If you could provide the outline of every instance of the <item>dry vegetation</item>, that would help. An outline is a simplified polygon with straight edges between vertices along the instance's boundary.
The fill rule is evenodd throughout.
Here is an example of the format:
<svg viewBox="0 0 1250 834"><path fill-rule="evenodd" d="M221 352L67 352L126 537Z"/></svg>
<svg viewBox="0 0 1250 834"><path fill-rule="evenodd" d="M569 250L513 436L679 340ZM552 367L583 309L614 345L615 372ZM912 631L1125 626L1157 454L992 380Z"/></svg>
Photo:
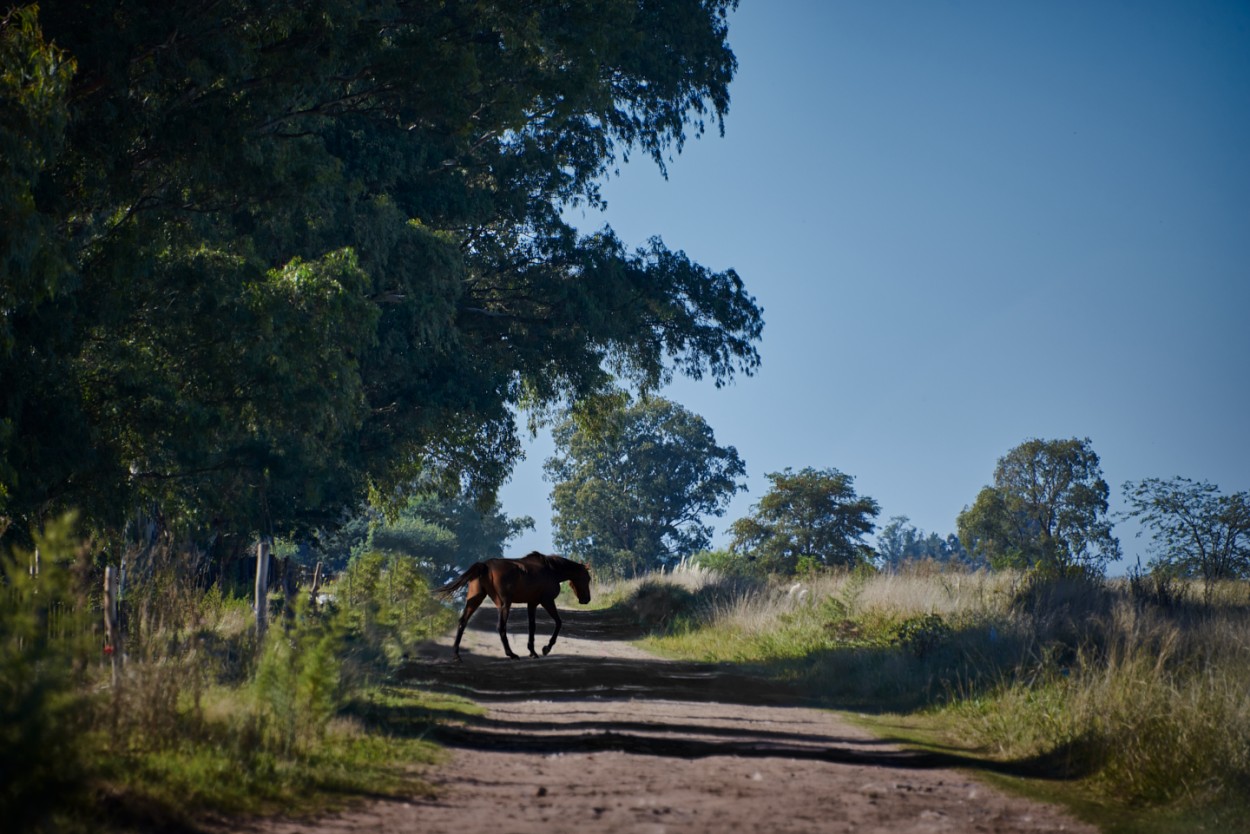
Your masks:
<svg viewBox="0 0 1250 834"><path fill-rule="evenodd" d="M1223 830L1245 825L1250 773L1250 584L1233 582L1210 586L1144 577L1106 581L1042 581L1021 573L950 573L922 569L900 574L851 573L827 574L787 583L730 579L692 566L619 586L612 593L653 629L647 645L660 652L686 658L750 664L760 673L793 681L823 704L862 712L918 715L926 736L961 743L1000 759L1031 763L1039 775L1077 780L1081 794L1106 807L1138 810L1165 816L1182 829L1196 817Z"/></svg>
<svg viewBox="0 0 1250 834"><path fill-rule="evenodd" d="M0 817L20 831L160 830L176 827L205 813L309 812L339 805L358 797L422 792L411 765L436 758L438 750L424 738L433 708L426 694L384 684L393 660L413 644L447 628L451 614L431 601L427 583L412 567L371 552L359 558L339 586L328 586L338 602L314 608L303 594L287 609L278 593L271 599L273 615L267 635L258 642L249 601L202 588L174 567L186 561L170 551L139 554L125 597L124 662L114 683L103 641L98 575L89 551L69 542L68 525L54 526L40 543L41 567L37 576L28 568L29 553L3 557L0 588ZM438 710L471 708L439 702Z"/></svg>

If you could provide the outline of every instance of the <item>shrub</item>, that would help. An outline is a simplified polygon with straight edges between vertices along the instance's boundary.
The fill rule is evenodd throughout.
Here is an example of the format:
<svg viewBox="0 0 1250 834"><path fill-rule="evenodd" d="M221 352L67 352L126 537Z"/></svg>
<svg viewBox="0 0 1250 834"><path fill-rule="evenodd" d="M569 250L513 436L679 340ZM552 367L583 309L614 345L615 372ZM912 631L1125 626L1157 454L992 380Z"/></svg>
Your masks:
<svg viewBox="0 0 1250 834"><path fill-rule="evenodd" d="M0 554L0 819L14 830L33 830L45 823L47 811L73 801L81 791L86 770L86 753L79 740L87 725L90 699L77 680L92 654L92 646L99 647L90 630L87 601L75 593L71 568L80 561L78 548L72 543L73 518L67 517L48 525L43 534L35 536L35 552L14 551Z"/></svg>
<svg viewBox="0 0 1250 834"><path fill-rule="evenodd" d="M347 614L346 626L349 630L353 674L364 674L380 662L383 668L394 665L410 654L418 643L434 637L454 623L454 613L433 599L428 581L413 558L405 555L368 551L354 557L334 585L327 588Z"/></svg>
<svg viewBox="0 0 1250 834"><path fill-rule="evenodd" d="M687 616L693 609L695 598L693 593L678 585L659 581L647 581L640 585L625 604L635 615L642 626L650 630L661 630L672 624L680 617Z"/></svg>
<svg viewBox="0 0 1250 834"><path fill-rule="evenodd" d="M288 756L306 752L324 737L326 726L343 702L344 692L341 677L340 660L346 632L344 616L335 611L316 612L301 595L297 599L293 619L269 632L255 675L256 710L264 719L262 725L276 752Z"/></svg>
<svg viewBox="0 0 1250 834"><path fill-rule="evenodd" d="M918 658L923 658L950 638L951 628L939 614L928 614L906 618L898 627L894 641L912 655Z"/></svg>

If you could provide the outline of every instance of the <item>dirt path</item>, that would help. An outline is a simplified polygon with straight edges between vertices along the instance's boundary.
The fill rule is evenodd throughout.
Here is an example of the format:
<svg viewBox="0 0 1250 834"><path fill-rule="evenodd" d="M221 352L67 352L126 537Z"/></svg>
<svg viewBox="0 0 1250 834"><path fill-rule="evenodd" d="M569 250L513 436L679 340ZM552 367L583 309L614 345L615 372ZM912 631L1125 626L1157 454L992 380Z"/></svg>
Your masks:
<svg viewBox="0 0 1250 834"><path fill-rule="evenodd" d="M873 738L825 711L785 705L792 697L719 667L663 661L632 647L629 626L604 612L568 612L560 640L550 658L509 661L503 658L491 610L482 611L465 637L465 662L450 664L450 639L429 648L405 670L409 679L428 687L457 692L489 706L488 716L440 731L439 740L451 750L450 761L425 776L437 789L434 800L378 801L350 813L306 823L267 822L235 830L271 834L344 834L348 832L459 832L481 830L499 834L581 832L1095 832L1057 808L1006 795L980 783L951 765L985 766L984 762L908 752ZM513 620L513 648L524 653L524 611ZM545 623L540 613L540 644Z"/></svg>

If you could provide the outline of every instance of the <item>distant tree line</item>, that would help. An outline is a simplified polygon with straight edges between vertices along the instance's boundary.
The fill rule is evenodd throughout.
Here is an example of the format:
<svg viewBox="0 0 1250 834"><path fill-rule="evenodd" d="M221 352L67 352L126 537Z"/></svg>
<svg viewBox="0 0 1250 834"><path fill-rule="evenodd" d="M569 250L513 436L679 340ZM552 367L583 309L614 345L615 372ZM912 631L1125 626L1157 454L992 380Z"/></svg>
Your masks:
<svg viewBox="0 0 1250 834"><path fill-rule="evenodd" d="M593 415L570 416L555 433L557 451L545 467L552 486L556 544L569 554L616 573L633 574L693 558L725 572L795 574L830 568L872 567L893 571L917 563L965 569L1022 569L1053 577L1102 576L1122 552L1109 515L1109 490L1090 439L1026 440L999 459L992 480L956 518L958 534L924 533L902 516L893 516L868 544L881 508L873 498L856 494L853 477L834 468L768 472L769 487L748 515L731 523L728 550L706 553L713 531L704 518L722 516L731 497L744 488L745 466L733 447L720 447L704 420L666 399L619 402ZM1223 496L1216 487L1179 478L1125 484L1132 508L1124 517L1140 518L1154 534L1153 570L1210 580L1250 576L1250 504L1245 493Z"/></svg>

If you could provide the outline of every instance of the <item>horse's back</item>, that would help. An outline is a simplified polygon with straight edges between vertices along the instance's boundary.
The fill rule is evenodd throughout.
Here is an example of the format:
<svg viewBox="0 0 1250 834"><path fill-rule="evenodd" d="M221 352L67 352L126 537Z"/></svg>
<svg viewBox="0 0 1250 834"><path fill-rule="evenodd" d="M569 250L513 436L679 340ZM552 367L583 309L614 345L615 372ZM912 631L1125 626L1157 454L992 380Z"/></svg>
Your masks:
<svg viewBox="0 0 1250 834"><path fill-rule="evenodd" d="M538 602L545 598L552 598L559 593L559 581L549 562L549 557L537 552L533 552L517 559L500 558L489 559L485 563L493 585L499 595L511 602Z"/></svg>

